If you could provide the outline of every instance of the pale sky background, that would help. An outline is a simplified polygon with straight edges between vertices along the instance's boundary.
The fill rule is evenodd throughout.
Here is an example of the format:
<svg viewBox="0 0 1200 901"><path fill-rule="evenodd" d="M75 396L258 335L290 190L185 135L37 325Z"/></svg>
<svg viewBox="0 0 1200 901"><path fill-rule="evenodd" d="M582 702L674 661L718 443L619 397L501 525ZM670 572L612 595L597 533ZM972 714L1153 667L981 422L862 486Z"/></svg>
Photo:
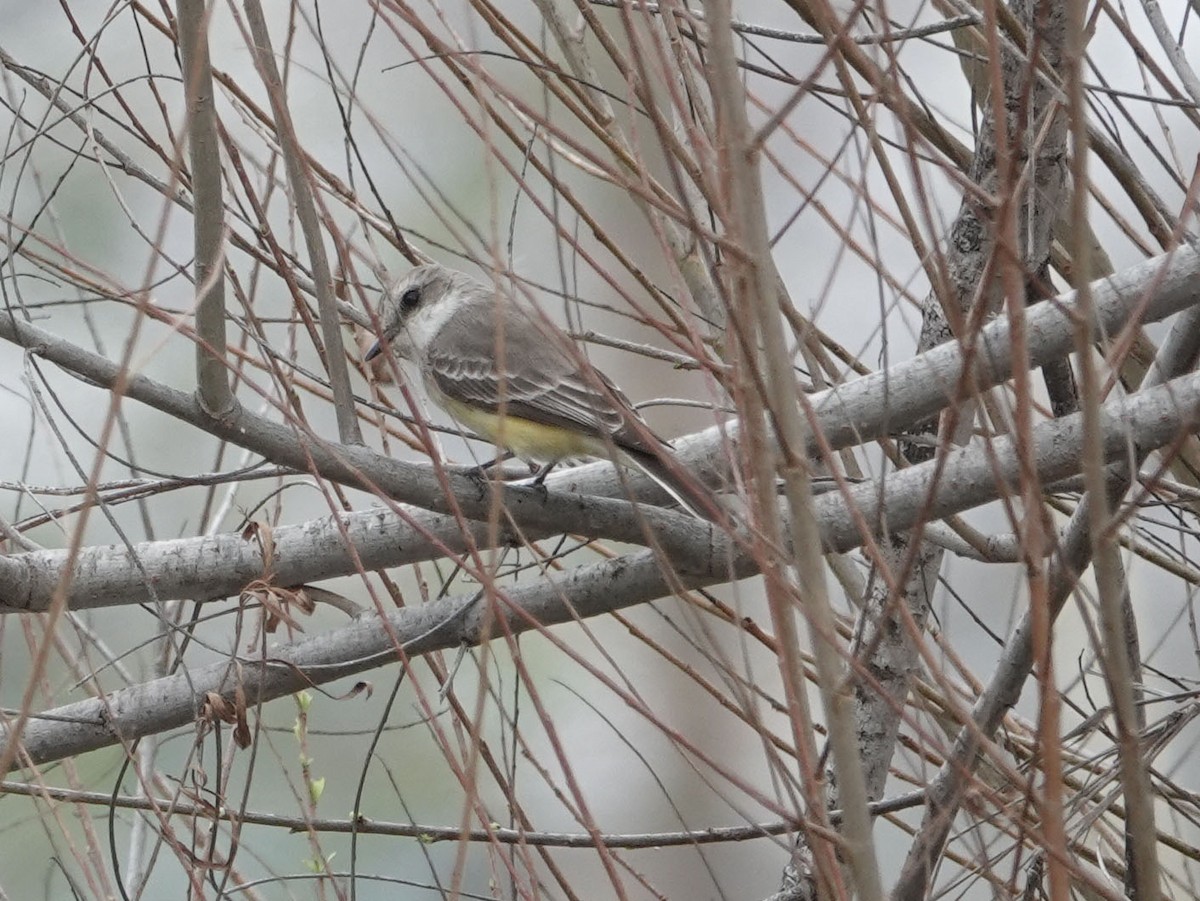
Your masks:
<svg viewBox="0 0 1200 901"><path fill-rule="evenodd" d="M681 828L667 796L691 828L771 818L753 806L734 809L713 791L665 737L543 638L528 635L520 644L565 754L583 784L595 820L609 831L646 832ZM421 71L387 35L377 35L360 69L358 100L441 194L435 203L473 223L485 245L467 244L471 255L512 244L512 267L534 282L561 287L562 277L551 231L525 200L513 213L514 190L482 145ZM39 206L35 178L49 186L67 172L54 204L35 228L60 239L80 258L131 289L169 274L148 243L165 218L165 247L180 265L191 261L191 219L118 172L102 173L41 139L34 159L12 152L0 176L0 201L13 223L27 225ZM910 357L920 321L913 308L881 286L872 268L844 250L839 236L809 206L780 238L774 256L796 305L871 366ZM658 717L772 795L762 747L752 732L714 711L697 689L628 637L626 628L610 619L555 631L607 673L609 652ZM450 826L463 821L463 794L419 719L408 684L401 688L367 785L364 815ZM390 667L365 675L376 687L371 699L333 700L351 684L333 685L312 704L310 756L327 785L320 812L343 817L350 810L367 743L397 671ZM786 855L768 840L704 850L721 892L690 849L627 856L671 898L757 898L775 891ZM0 413L11 437L0 445L0 477L39 486L83 483L29 403L22 353L0 344ZM98 94L103 82L85 71L58 5L0 1L0 49L56 78ZM303 24L296 31L289 99L298 134L307 151L344 178L345 144L315 43ZM10 841L0 844L0 886L12 897L60 896L66 884L49 859L54 850L25 802L9 798ZM1190 635L1169 615L1181 608L1180 586L1134 564L1130 571L1146 649L1169 668L1196 677ZM202 435L130 403L125 406L143 467L186 475L214 470L213 444ZM909 242L883 223L866 221L853 190L831 178L820 184L818 200L920 298L927 287ZM292 813L299 809L279 768L295 772L294 704L286 698L269 705L248 807ZM355 131L375 179L400 223L458 247L465 230L451 236L359 112ZM1023 594L1016 569L948 558L943 575L970 593L978 615L1003 635ZM952 53L914 45L901 53L907 72L939 114L969 129L969 95ZM428 853L443 875L451 871L456 847L365 837L359 847L358 872L429 882ZM581 196L650 272L665 273L655 239L623 193L575 175ZM120 14L99 39L99 53L114 80L136 79L125 89L139 116L162 125L143 80L147 67L128 16ZM693 376L607 349L593 349L593 359L638 399L700 395ZM156 326L147 329L134 354L139 370L182 389L192 389L192 347ZM152 658L139 644L154 632L149 611L107 610L87 618L135 674L147 672ZM238 860L250 872L302 873L311 851L303 836L248 828L241 841L264 861ZM249 55L224 5L219 5L210 40L215 63L261 102L265 98ZM351 71L368 22L368 4L322 2L327 38L343 71ZM823 156L837 154L851 126L842 113L807 99L787 123ZM985 679L997 648L943 590L936 606L941 625ZM697 657L672 630L698 635L691 614L670 598L629 617L683 655ZM49 374L80 430L95 435L106 414L106 394L53 372ZM18 707L29 662L24 639L11 619L3 637L0 690L5 706ZM1090 48L1112 85L1139 92L1142 83L1120 38L1103 28ZM194 491L156 508L158 538L195 535L200 494ZM799 185L812 190L824 175L822 162L782 137L769 146ZM533 777L521 789L538 829L579 830ZM769 168L763 182L773 229L781 227L803 201L793 185ZM558 853L576 875L582 897L607 897L611 890L593 852ZM181 122L180 85L164 41L154 36L148 43L174 126ZM93 308L106 354L117 356L128 337L131 315L110 303ZM122 753L107 750L76 762L88 788L111 790ZM329 513L319 491L294 487L285 494L282 522L294 523ZM602 303L619 304L621 298L582 264L567 257L570 290ZM1058 632L1060 677L1070 679L1086 641L1072 611ZM445 15L469 45L497 47L463 2L446 2ZM798 21L777 1L738 4L740 19L793 30ZM93 347L76 307L49 309L38 325ZM773 57L794 73L809 73L820 49L763 40ZM1200 140L1181 114L1159 110L1170 126L1175 159L1195 160ZM75 296L21 264L23 298L32 303ZM1098 214L1095 224L1118 269L1141 258L1137 250ZM652 406L646 415L666 435L701 425L696 413ZM219 528L230 531L274 483L241 487ZM164 168L109 120L94 115L93 124L159 176ZM718 593L765 625L768 619L756 582ZM159 862L147 898L182 897L178 865ZM362 881L358 899L436 897L431 890ZM161 769L180 778L192 743L187 735L165 743L160 752ZM176 309L190 304L191 286L172 277L152 291L156 303ZM1177 209L1181 196L1141 148L1132 150L1149 179ZM746 652L765 692L781 697L773 662L755 648ZM484 850L470 850L467 888L485 892L490 874ZM957 210L955 193L942 177L928 181L947 224ZM41 99L10 77L4 86L9 103L41 112ZM85 34L95 36L106 5L71 3ZM34 512L28 500L8 490L0 495L0 514L17 520ZM534 84L514 62L485 57L482 64L501 78ZM349 866L349 840L330 835L321 841L339 871ZM1168 771L1194 750L1195 731L1183 734L1160 764ZM752 85L769 107L782 102L793 89L756 79ZM114 511L133 541L146 539L133 504ZM310 883L264 888L264 897L317 897ZM225 103L223 120L239 139L262 149L246 125ZM985 531L1008 530L998 510L983 510L967 518ZM82 698L65 672L54 672L55 703ZM304 625L309 636L341 624L342 617L323 609ZM276 49L283 42L285 3L267 3ZM610 317L594 324L639 341L655 337ZM116 541L113 528L93 513L87 543ZM305 403L313 425L335 435L332 410ZM469 707L476 673L468 660L454 684ZM67 532L47 525L30 536L49 547L65 545ZM888 4L897 20L933 15L917 3ZM905 845L880 842L885 873L899 864ZM86 471L92 463L90 447L75 433L67 439ZM532 5L513 1L510 12L537 33ZM867 190L886 207L886 188L873 166ZM513 668L497 643L503 689L511 694ZM342 579L327 586L366 600L357 579ZM1158 133L1153 109L1130 102L1149 132ZM850 144L844 168L867 152L861 134ZM78 148L79 130L61 125L51 133ZM414 242L444 262L462 265L455 257L416 238ZM1169 21L1178 21L1180 2L1164 3ZM393 254L380 261L395 272L405 265ZM117 845L122 848L129 818L120 816ZM550 761L552 744L545 739L535 754ZM536 722L534 708L523 705L523 726ZM306 346L300 361L315 369L316 357ZM119 478L127 471L110 463L104 477ZM214 773L219 763L211 756L196 764ZM275 294L283 312L289 303L280 284ZM241 465L236 450L220 466ZM740 655L734 634L724 652ZM13 116L0 109L6 134Z"/></svg>

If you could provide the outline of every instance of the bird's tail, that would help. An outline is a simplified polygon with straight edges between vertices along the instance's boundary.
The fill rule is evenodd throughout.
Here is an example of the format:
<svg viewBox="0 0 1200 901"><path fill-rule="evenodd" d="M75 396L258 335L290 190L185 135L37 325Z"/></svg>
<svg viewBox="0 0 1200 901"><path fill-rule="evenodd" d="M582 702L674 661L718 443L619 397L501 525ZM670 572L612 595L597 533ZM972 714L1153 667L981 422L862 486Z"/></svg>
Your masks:
<svg viewBox="0 0 1200 901"><path fill-rule="evenodd" d="M672 466L652 453L636 452L624 448L621 456L625 462L642 472L653 481L677 503L695 517L708 521L717 521L725 509L716 493L685 470L682 474L675 472L682 467L677 461Z"/></svg>

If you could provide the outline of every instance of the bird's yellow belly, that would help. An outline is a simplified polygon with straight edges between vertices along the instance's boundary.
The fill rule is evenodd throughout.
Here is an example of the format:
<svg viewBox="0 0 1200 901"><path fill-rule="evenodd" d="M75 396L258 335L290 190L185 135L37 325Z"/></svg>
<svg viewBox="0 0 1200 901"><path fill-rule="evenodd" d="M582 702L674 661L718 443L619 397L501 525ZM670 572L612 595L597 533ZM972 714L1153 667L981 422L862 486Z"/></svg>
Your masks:
<svg viewBox="0 0 1200 901"><path fill-rule="evenodd" d="M603 455L603 449L598 452L596 439L561 427L552 426L509 415L503 416L466 405L443 395L441 399L443 408L458 421L481 437L511 451L520 458L540 462L552 462L569 458Z"/></svg>

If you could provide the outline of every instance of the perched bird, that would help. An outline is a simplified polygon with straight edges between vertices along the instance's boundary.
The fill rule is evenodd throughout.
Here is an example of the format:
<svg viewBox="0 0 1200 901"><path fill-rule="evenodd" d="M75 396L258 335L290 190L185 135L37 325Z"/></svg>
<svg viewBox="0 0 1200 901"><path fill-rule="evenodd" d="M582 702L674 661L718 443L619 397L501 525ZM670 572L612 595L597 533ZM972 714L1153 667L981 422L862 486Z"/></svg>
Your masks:
<svg viewBox="0 0 1200 901"><path fill-rule="evenodd" d="M663 459L670 460L670 445L655 435L612 380L582 361L567 334L520 307L504 292L457 271L435 264L417 266L387 290L382 311L383 336L364 355L369 361L388 347L417 366L430 398L463 426L525 460L551 465L566 458L605 457L642 470L691 513L712 519L716 499L705 487L679 479Z"/></svg>

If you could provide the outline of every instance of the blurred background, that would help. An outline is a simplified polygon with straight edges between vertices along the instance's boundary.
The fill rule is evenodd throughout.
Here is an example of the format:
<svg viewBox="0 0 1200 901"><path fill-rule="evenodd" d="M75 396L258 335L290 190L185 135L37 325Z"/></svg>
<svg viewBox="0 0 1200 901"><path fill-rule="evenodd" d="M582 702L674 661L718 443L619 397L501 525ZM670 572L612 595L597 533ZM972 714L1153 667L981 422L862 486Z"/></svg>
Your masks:
<svg viewBox="0 0 1200 901"><path fill-rule="evenodd" d="M489 822L547 833L664 833L775 822L794 800L780 771L794 765L773 644L737 622L770 626L757 578L623 612L417 663L403 681L395 665L329 685L258 711L251 748L237 748L228 730L185 730L19 774L26 780L107 794L173 796L298 819L350 817L478 830ZM679 198L678 179L663 142L693 140L685 122L665 136L591 27L580 32L638 169L622 169L595 129L549 91L534 58L561 59L545 17L527 2L347 3L269 1L264 8L298 141L307 155L341 299L362 310L376 306L381 283L411 266L400 240L435 260L502 283L576 333L615 338L585 345L592 361L621 384L661 435L682 436L727 419L730 402L706 371L636 352L642 346L691 357L688 332L706 333L667 238L630 188L651 176ZM176 325L192 321L195 293L184 93L171 5L0 2L4 153L0 180L5 256L0 285L7 311L151 378L189 393L195 388L194 343ZM348 897L367 898L486 897L760 898L777 890L790 845L788 837L611 851L416 839L210 822L5 794L0 887L6 897L140 897ZM941 245L964 194L951 164L863 87L874 120L859 122L833 75L829 52L783 1L738 2L739 44L752 125L769 123L760 169L775 262L795 309L845 352L836 374L814 374L797 354L799 381L818 386L913 355L929 280L869 138L877 135L930 246ZM153 541L238 531L249 521L289 525L379 503L364 491L333 493L306 475L241 478L213 486L177 483L261 462L251 454L0 344L0 516L43 548ZM238 399L250 410L278 420L282 394L293 390L314 433L338 435L321 357L296 311L312 304L311 272L240 4L214 3L207 27L224 148L227 304ZM0 619L0 698L6 710L45 709L255 649L250 612L232 598L79 612L49 630L41 617ZM1168 208L1181 214L1198 153L1195 107L1143 102L1162 93L1132 49L1153 37L1139 10L1096 14L1087 75L1095 116ZM947 557L936 594L927 667L958 687L986 677L1026 600L1021 566ZM1190 527L1143 510L1129 532L1178 566L1127 556L1143 650L1160 693L1180 692L1197 677ZM979 117L952 30L860 46L951 135L970 149ZM367 444L412 461L425 458L399 415L411 413L389 372L355 366L373 335L347 322L343 331ZM973 825L958 868L941 874L938 891L955 897L996 898L1027 861L1006 831ZM1116 271L1158 251L1117 178L1095 165L1093 229ZM1057 676L1068 699L1064 732L1103 703L1084 615L1069 606L1056 633ZM935 717L917 711L898 748L889 794L924 785L948 736ZM643 49L666 44L648 4L589 4L589 12L628 53L630 21ZM405 603L477 587L444 559L391 572ZM933 26L957 12L948 4L906 2L873 9L850 25L855 34ZM885 885L901 864L920 810L875 824ZM1184 728L1156 762L1164 777L1191 786L1196 729ZM488 460L493 449L463 439L440 411L424 407L452 461ZM308 637L345 624L346 613L322 604L298 623ZM983 533L1013 531L1009 515L996 504L965 517ZM1196 49L1186 2L1162 3L1186 53ZM372 603L359 574L321 583L369 610ZM863 476L876 478L890 465L874 447L856 455ZM196 640L182 651L163 629L196 618ZM648 91L669 108L684 85L665 76ZM1195 821L1182 814L1162 827L1194 846ZM595 546L570 552L575 564L623 550ZM851 620L856 611L831 578L837 610ZM506 567L534 560L525 548L507 551ZM849 563L865 583L870 567L853 554ZM45 654L45 672L30 683L34 657ZM268 643L304 637L285 626ZM88 485L106 502L87 505ZM572 29L580 13L562 3Z"/></svg>

